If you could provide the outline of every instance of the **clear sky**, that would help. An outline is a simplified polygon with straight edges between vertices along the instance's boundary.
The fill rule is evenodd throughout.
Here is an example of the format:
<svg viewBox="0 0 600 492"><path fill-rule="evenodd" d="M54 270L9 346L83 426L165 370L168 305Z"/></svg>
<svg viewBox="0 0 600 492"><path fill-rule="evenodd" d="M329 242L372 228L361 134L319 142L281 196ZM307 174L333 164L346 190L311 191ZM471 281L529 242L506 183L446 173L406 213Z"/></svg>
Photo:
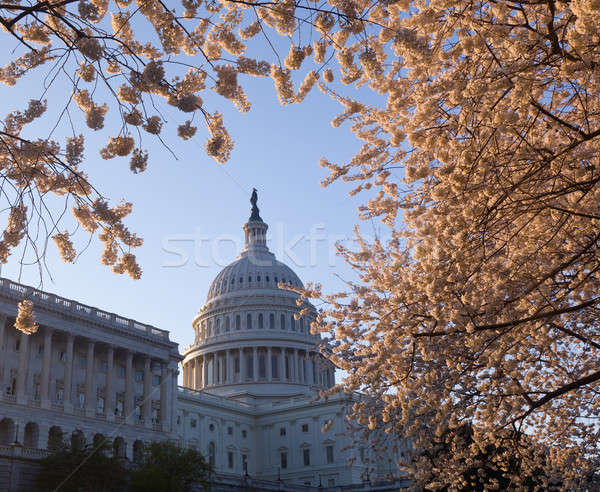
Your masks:
<svg viewBox="0 0 600 492"><path fill-rule="evenodd" d="M226 124L235 141L235 148L228 164L220 165L206 155L203 147L207 132L201 124L194 140L184 142L175 136L177 123L183 121L177 110L161 105L168 122L163 129L163 137L178 159L152 138L144 137L144 144L151 152L148 170L138 176L130 173L127 159L102 160L96 151L105 139L117 132L104 131L87 140L86 169L92 182L114 203L122 197L134 204L133 213L125 220L128 226L144 238L144 245L136 252L144 275L137 282L100 264L101 247L93 242L73 265L62 263L52 243L46 259L49 272L43 274L43 289L112 312L169 330L172 338L183 347L193 340L191 321L204 302L210 283L223 266L234 260L243 240L241 227L250 214L249 196L253 187L258 188L261 216L270 226L270 246L280 259L292 267L303 281L320 281L328 292L343 287L342 279L352 278L353 274L340 257L335 256L333 242L342 237L351 237L353 225L358 222L357 206L365 197L352 198L347 195L352 185L340 183L324 188L319 185L328 172L317 165L321 156L339 162L352 156L360 144L345 125L335 130L329 123L341 107L315 88L302 105L280 107L270 79L245 79L245 87L253 107L248 114L239 114L230 102L217 96L206 102L224 111ZM22 109L30 97L40 97L39 78L31 77L15 88L0 87L2 101L15 101ZM52 110L57 111L68 95L63 87L53 87L48 94ZM39 271L36 265L23 268L20 278L23 283L39 286ZM17 280L20 272L15 256L2 269L2 276ZM368 222L361 225L365 233L370 234L380 225ZM71 114L76 124L82 125L82 116L76 108ZM76 246L86 245L86 233L80 233ZM42 126L35 130L47 134L48 129ZM168 253L175 250L183 251L183 255Z"/></svg>

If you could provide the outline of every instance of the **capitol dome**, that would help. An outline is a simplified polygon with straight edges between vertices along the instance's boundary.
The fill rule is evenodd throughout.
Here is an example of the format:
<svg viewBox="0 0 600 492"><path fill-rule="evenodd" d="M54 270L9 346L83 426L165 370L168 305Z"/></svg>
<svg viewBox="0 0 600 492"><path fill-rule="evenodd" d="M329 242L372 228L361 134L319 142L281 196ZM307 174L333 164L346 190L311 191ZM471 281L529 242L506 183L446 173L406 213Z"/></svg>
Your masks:
<svg viewBox="0 0 600 492"><path fill-rule="evenodd" d="M251 199L252 207L251 216L244 226L245 246L238 258L219 273L210 286L205 304L199 311L192 324L195 332L194 343L185 349L183 365L184 386L223 396L255 397L261 399L270 399L291 396L333 386L334 382L334 366L320 355L321 337L310 333L310 325L317 313L311 304L297 306L298 294L279 287L282 283L301 288L303 283L292 269L275 258L266 245L266 233L268 226L260 217L255 189ZM299 317L299 311L304 308L308 309Z"/></svg>

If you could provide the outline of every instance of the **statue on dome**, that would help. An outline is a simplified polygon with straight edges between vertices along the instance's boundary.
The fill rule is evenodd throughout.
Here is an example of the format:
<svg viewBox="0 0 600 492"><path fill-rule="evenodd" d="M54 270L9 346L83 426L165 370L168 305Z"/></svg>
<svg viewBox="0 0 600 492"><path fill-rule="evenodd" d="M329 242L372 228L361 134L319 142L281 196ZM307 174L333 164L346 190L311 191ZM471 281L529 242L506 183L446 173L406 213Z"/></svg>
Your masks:
<svg viewBox="0 0 600 492"><path fill-rule="evenodd" d="M262 221L262 220L259 214L259 209L257 206L258 197L256 188L253 188L252 194L250 199L251 205L252 203L251 215L249 220L252 221Z"/></svg>

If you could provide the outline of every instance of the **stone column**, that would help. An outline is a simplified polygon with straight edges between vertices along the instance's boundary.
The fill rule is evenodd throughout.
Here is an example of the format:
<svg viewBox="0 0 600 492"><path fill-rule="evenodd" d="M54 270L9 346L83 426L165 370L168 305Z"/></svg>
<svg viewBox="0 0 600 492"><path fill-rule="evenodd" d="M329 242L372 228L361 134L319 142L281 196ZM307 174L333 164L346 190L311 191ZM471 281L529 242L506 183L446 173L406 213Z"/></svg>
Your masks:
<svg viewBox="0 0 600 492"><path fill-rule="evenodd" d="M299 367L298 369L299 364L298 349L294 349L293 352L293 366L294 380L295 384L300 382L299 373Z"/></svg>
<svg viewBox="0 0 600 492"><path fill-rule="evenodd" d="M202 366L200 357L195 358L195 383L194 388L198 390L201 389L202 385L201 380L202 382L201 375Z"/></svg>
<svg viewBox="0 0 600 492"><path fill-rule="evenodd" d="M163 431L170 431L168 424L169 420L168 415L170 409L169 394L169 389L168 366L166 362L161 362L160 398L160 423ZM199 367L199 363L197 366Z"/></svg>
<svg viewBox="0 0 600 492"><path fill-rule="evenodd" d="M227 357L227 353L226 351L221 354L220 361L221 374L220 375L220 383L222 384L226 384L227 371L227 367L226 366L227 362L226 355Z"/></svg>
<svg viewBox="0 0 600 492"><path fill-rule="evenodd" d="M269 346L267 349L267 356L266 371L267 381L272 382L272 348Z"/></svg>
<svg viewBox="0 0 600 492"><path fill-rule="evenodd" d="M94 352L95 342L90 340L88 343L88 347L86 363L86 383L85 406L85 412L86 416L91 417L95 416L95 408L96 404L94 378Z"/></svg>
<svg viewBox="0 0 600 492"><path fill-rule="evenodd" d="M177 380L178 372L177 368L169 370L169 375L171 384L170 389L171 390L170 397L171 399L169 405L170 429L172 432L175 428L176 420L176 412L177 406L176 406L178 390L178 382Z"/></svg>
<svg viewBox="0 0 600 492"><path fill-rule="evenodd" d="M64 411L71 412L73 408L72 401L72 383L73 361L74 339L74 335L70 333L67 334L66 359L65 364L64 389L63 391Z"/></svg>
<svg viewBox="0 0 600 492"><path fill-rule="evenodd" d="M113 382L114 350L113 346L109 345L107 349L107 369L105 391L105 413L107 420L114 421L115 413L115 404L113 390Z"/></svg>
<svg viewBox="0 0 600 492"><path fill-rule="evenodd" d="M244 359L244 349L240 347L239 351L240 367L240 382L245 382L246 378L246 373L245 369L246 365Z"/></svg>
<svg viewBox="0 0 600 492"><path fill-rule="evenodd" d="M280 381L285 381L285 358L286 354L285 352L285 348L281 347L280 367Z"/></svg>
<svg viewBox="0 0 600 492"><path fill-rule="evenodd" d="M44 327L44 340L43 359L42 364L40 396L42 408L50 408L49 389L50 381L52 346L52 329L48 327Z"/></svg>
<svg viewBox="0 0 600 492"><path fill-rule="evenodd" d="M144 426L149 428L152 427L152 399L151 388L152 382L151 363L151 359L148 355L144 359L143 393L143 411L142 413L144 421Z"/></svg>
<svg viewBox="0 0 600 492"><path fill-rule="evenodd" d="M4 391L6 378L5 375L5 368L6 352L4 346L5 335L6 315L0 313L0 391Z"/></svg>
<svg viewBox="0 0 600 492"><path fill-rule="evenodd" d="M207 354L203 354L203 361L202 382L202 386L203 388L207 386L208 386L208 359Z"/></svg>
<svg viewBox="0 0 600 492"><path fill-rule="evenodd" d="M27 381L29 361L29 339L30 335L25 334L24 332L20 332L19 354L18 361L18 369L16 385L16 402L22 404L27 404Z"/></svg>
<svg viewBox="0 0 600 492"><path fill-rule="evenodd" d="M258 358L257 347L253 347L253 379L255 382L259 380L258 369Z"/></svg>
<svg viewBox="0 0 600 492"><path fill-rule="evenodd" d="M212 357L213 364L212 371L212 385L214 386L216 385L218 380L217 363L217 352L213 352Z"/></svg>
<svg viewBox="0 0 600 492"><path fill-rule="evenodd" d="M134 393L133 354L131 351L127 351L126 356L126 364L125 387L125 396L124 409L126 422L131 425L133 422L135 412L134 403Z"/></svg>
<svg viewBox="0 0 600 492"><path fill-rule="evenodd" d="M227 378L227 384L231 384L234 382L233 379L233 374L232 359L231 350L227 349L229 350L226 350L226 356Z"/></svg>

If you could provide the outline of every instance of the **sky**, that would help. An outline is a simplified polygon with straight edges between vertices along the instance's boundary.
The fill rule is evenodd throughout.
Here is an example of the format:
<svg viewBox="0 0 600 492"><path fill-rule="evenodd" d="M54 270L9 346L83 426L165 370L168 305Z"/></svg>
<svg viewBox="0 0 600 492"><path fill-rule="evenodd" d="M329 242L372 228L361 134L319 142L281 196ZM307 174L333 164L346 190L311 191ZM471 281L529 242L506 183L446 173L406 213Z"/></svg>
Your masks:
<svg viewBox="0 0 600 492"><path fill-rule="evenodd" d="M270 79L243 78L244 86L253 105L249 113L239 114L230 102L217 96L206 102L223 111L226 125L235 142L230 161L222 166L204 153L205 130L202 125L193 139L187 143L175 137L176 125L183 120L175 109L161 105L167 120L162 134L171 151L155 140L146 138L143 143L151 153L148 170L138 176L130 172L127 159L102 160L96 151L110 134L111 119L107 119L107 130L89 136L85 167L91 180L114 205L121 197L134 204L132 213L124 222L144 239L144 245L135 252L144 275L137 282L124 275L118 275L100 263L101 246L93 240L73 264L63 264L53 243L48 249L41 285L38 265L21 267L15 254L2 269L2 276L44 289L53 293L170 331L170 338L184 347L193 341L192 320L203 304L212 280L223 267L235 259L243 242L242 226L250 215L249 199L253 187L258 188L260 215L269 225L270 248L306 282L321 282L326 293L343 289L345 281L356 276L335 252L334 241L352 237L353 226L359 221L357 208L365 196L349 197L350 184L336 183L324 189L319 183L328 173L317 165L321 156L337 163L349 159L361 146L346 126L333 128L330 122L340 110L340 105L315 88L301 105L281 107ZM27 99L41 95L39 76L31 76L12 88L0 87L2 101L18 101L18 107L25 108ZM62 86L54 85L45 95L51 102L49 111L58 111L68 95ZM361 227L368 237L382 228L376 222L362 222ZM72 119L88 134L78 110L73 110ZM76 246L86 246L88 239L86 234L79 234ZM32 129L42 135L48 132L47 122Z"/></svg>

